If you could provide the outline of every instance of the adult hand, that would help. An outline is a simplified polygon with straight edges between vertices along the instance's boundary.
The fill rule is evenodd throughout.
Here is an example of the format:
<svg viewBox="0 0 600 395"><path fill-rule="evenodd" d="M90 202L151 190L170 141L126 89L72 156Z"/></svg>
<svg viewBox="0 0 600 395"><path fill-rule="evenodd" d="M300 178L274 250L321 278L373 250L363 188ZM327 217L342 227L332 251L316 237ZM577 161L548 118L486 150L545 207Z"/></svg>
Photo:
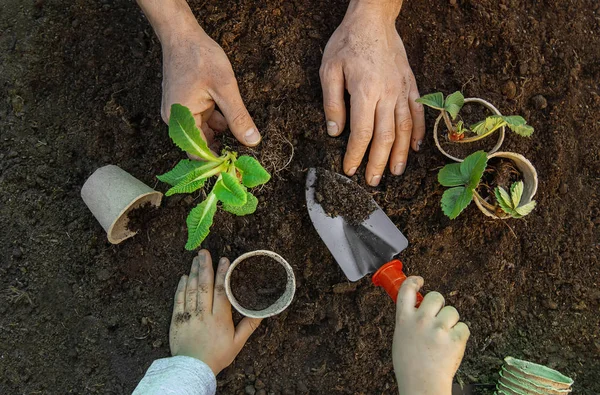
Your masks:
<svg viewBox="0 0 600 395"><path fill-rule="evenodd" d="M375 2L352 0L342 22L330 39L325 49L320 72L328 135L339 136L345 127L346 113L344 98L344 88L350 93L350 125L351 132L343 165L344 172L351 177L356 171L372 140L366 172L367 184L378 186L389 160L390 170L395 175L400 175L404 172L410 147L418 151L425 133L423 105L415 102L419 95L414 76L408 62L404 46L395 26L395 20L400 10L402 0L392 0Z"/></svg>
<svg viewBox="0 0 600 395"><path fill-rule="evenodd" d="M452 381L463 357L467 341L470 335L468 327L463 323L459 321L459 315L456 309L450 306L444 307L445 302L443 296L437 292L431 292L426 295L419 308L415 308L416 294L423 285L423 279L419 277L409 277L402 285L399 291L397 302L396 325L393 342L393 361L400 394L442 395L451 393Z"/></svg>
<svg viewBox="0 0 600 395"><path fill-rule="evenodd" d="M245 318L235 327L233 322L230 302L225 294L224 285L225 278L229 265L227 258L220 258L215 278L210 252L202 249L193 261L189 276L182 275L175 295L174 306L170 330L170 348L173 356L182 355L196 358L207 364L216 375L223 369L231 364L250 336L260 323L262 319Z"/></svg>

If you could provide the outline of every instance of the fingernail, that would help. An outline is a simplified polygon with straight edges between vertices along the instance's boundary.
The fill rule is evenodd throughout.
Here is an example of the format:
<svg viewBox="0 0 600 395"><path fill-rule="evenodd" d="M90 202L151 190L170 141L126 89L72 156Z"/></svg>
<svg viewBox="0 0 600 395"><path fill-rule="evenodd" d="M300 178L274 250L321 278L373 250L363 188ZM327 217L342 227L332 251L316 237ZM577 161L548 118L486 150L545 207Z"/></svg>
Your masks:
<svg viewBox="0 0 600 395"><path fill-rule="evenodd" d="M244 136L246 143L251 144L255 144L259 142L260 140L260 136L256 129L252 128L246 132Z"/></svg>
<svg viewBox="0 0 600 395"><path fill-rule="evenodd" d="M353 176L355 173L357 169L357 167L354 167L350 169L347 174L349 176Z"/></svg>
<svg viewBox="0 0 600 395"><path fill-rule="evenodd" d="M420 151L421 146L423 142L422 140L418 140L417 142L416 151Z"/></svg>
<svg viewBox="0 0 600 395"><path fill-rule="evenodd" d="M381 178L381 175L375 175L371 178L370 185L373 186L378 186L380 182Z"/></svg>
<svg viewBox="0 0 600 395"><path fill-rule="evenodd" d="M396 164L393 170L393 174L396 175L401 175L404 173L405 167L405 163L403 162L399 162L401 163Z"/></svg>
<svg viewBox="0 0 600 395"><path fill-rule="evenodd" d="M207 250L200 250L198 254L198 264L203 263L206 261L207 257Z"/></svg>
<svg viewBox="0 0 600 395"><path fill-rule="evenodd" d="M228 259L224 257L220 258L219 264L222 265L226 264L228 261Z"/></svg>
<svg viewBox="0 0 600 395"><path fill-rule="evenodd" d="M339 128L336 122L332 121L327 121L327 133L331 136L337 136L339 129Z"/></svg>

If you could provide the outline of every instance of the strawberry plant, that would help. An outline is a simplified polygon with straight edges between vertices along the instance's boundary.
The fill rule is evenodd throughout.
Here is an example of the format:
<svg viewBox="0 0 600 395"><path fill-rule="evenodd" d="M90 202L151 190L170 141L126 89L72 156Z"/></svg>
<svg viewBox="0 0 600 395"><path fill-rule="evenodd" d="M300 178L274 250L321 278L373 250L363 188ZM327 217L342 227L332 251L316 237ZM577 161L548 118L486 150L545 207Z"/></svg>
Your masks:
<svg viewBox="0 0 600 395"><path fill-rule="evenodd" d="M442 211L451 219L456 218L470 203L475 196L499 216L518 218L528 215L536 207L536 202L532 201L521 205L524 188L523 181L513 182L508 193L500 184L493 189L493 196L496 200L495 204L485 202L477 191L482 179L484 172L494 172L493 168L488 168L488 155L483 151L478 151L468 156L462 163L454 163L444 166L438 174L438 180L441 185L451 188L444 192L441 202Z"/></svg>
<svg viewBox="0 0 600 395"><path fill-rule="evenodd" d="M201 161L183 159L170 171L162 175L156 176L159 180L173 186L166 192L166 196L181 193L191 193L203 187L209 179L216 176L216 181L207 195L205 200L192 209L187 218L188 238L185 248L191 250L197 248L209 234L217 208L217 203L221 201L221 209L239 216L251 214L256 210L258 200L248 189L265 183L270 180L270 175L257 160L249 156L239 156L234 152L223 150L222 156L216 156L208 147L206 142L202 139L200 131L190 110L186 107L179 104L172 104L169 122L169 136L178 147L189 154L199 157Z"/></svg>
<svg viewBox="0 0 600 395"><path fill-rule="evenodd" d="M460 111L464 104L464 96L459 90L445 98L441 92L424 95L415 101L440 111L448 132L449 141L465 143L476 141L485 138L497 130L505 126L520 136L527 137L531 136L534 131L533 127L527 124L523 117L515 115L510 116L496 115L492 115L478 122L467 127L462 119L457 120Z"/></svg>

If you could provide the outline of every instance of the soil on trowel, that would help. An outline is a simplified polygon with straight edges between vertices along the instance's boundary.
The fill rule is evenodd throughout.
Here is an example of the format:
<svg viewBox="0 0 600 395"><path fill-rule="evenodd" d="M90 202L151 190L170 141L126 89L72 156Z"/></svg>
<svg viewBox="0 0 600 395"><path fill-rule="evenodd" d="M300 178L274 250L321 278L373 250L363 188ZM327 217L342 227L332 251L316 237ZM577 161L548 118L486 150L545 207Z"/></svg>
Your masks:
<svg viewBox="0 0 600 395"><path fill-rule="evenodd" d="M482 180L478 188L478 193L487 201L491 204L495 204L496 200L494 191L496 187L501 187L507 191L510 191L510 187L516 182L524 180L522 174L515 166L511 160L500 158L492 158L489 161L485 171L482 177Z"/></svg>
<svg viewBox="0 0 600 395"><path fill-rule="evenodd" d="M249 258L240 263L231 274L231 287L233 294L242 307L252 310L262 310L270 306L278 300L285 290L287 281L287 275L285 270L279 263L268 257L259 256Z"/></svg>
<svg viewBox="0 0 600 395"><path fill-rule="evenodd" d="M349 225L356 226L366 220L369 216L377 207L370 194L358 185L350 180L345 180L338 177L334 173L319 169L317 171L317 179L315 187L315 197L317 202L321 205L328 216L333 217L342 216Z"/></svg>
<svg viewBox="0 0 600 395"><path fill-rule="evenodd" d="M150 203L151 202L147 202L132 210L128 214L128 218L127 227L129 231L135 232L139 232L148 227L151 222L155 218L159 215L158 208Z"/></svg>

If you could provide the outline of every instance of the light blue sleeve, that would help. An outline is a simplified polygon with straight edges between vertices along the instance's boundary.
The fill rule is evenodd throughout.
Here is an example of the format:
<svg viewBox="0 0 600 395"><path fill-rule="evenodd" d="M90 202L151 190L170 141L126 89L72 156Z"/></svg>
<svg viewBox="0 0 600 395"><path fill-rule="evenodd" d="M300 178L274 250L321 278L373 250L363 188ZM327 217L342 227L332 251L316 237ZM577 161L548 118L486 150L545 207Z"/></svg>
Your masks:
<svg viewBox="0 0 600 395"><path fill-rule="evenodd" d="M134 391L133 395L160 395L164 394L177 395L214 395L216 392L216 379L214 374L210 368L203 362L197 359L185 356L175 356L154 361Z"/></svg>

